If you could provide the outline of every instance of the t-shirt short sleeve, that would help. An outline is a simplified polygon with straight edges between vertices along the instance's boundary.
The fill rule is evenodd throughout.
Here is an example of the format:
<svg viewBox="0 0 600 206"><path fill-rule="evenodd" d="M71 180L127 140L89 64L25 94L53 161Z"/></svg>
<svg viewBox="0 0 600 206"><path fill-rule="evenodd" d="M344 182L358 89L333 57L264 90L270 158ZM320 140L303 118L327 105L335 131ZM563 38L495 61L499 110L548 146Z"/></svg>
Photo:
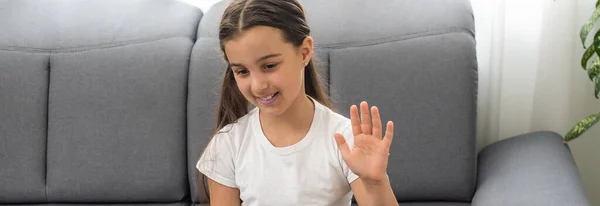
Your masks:
<svg viewBox="0 0 600 206"><path fill-rule="evenodd" d="M215 135L208 145L195 166L199 171L212 180L228 187L237 188L237 185L235 181L235 173L234 160L235 154L227 133L220 133Z"/></svg>
<svg viewBox="0 0 600 206"><path fill-rule="evenodd" d="M342 170L346 176L347 179L349 183L351 183L357 179L359 179L357 175L351 171L343 159L341 155L341 152L337 152L339 153L339 157L342 165ZM342 131L342 135L343 135L350 149L351 148L352 150L354 143L354 137L352 129L351 124L347 124L349 125Z"/></svg>

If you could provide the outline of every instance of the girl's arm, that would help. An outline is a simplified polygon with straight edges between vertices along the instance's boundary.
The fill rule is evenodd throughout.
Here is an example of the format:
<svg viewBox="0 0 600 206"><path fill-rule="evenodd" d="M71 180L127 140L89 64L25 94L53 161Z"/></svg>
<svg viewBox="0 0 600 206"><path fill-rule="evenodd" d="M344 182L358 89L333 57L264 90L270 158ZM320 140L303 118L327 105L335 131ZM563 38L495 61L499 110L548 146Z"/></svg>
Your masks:
<svg viewBox="0 0 600 206"><path fill-rule="evenodd" d="M239 189L235 188L228 187L212 180L208 178L209 191L210 197L210 206L241 206L240 193Z"/></svg>
<svg viewBox="0 0 600 206"><path fill-rule="evenodd" d="M382 182L377 182L367 183L358 178L350 184L353 192L355 196L356 200L360 206L399 206L390 185L389 179L386 179Z"/></svg>
<svg viewBox="0 0 600 206"><path fill-rule="evenodd" d="M385 135L383 135L383 128L378 108L372 106L370 114L367 102L363 101L360 105L360 117L358 109L354 104L350 109L350 117L352 128L352 139L353 143L349 144L342 133L336 133L334 136L342 157L348 168L359 177L350 184L357 201L362 206L397 206L398 204L393 192L391 186L387 173L387 167L393 135L394 126L391 121L386 124L386 128ZM350 137L350 134L345 135Z"/></svg>

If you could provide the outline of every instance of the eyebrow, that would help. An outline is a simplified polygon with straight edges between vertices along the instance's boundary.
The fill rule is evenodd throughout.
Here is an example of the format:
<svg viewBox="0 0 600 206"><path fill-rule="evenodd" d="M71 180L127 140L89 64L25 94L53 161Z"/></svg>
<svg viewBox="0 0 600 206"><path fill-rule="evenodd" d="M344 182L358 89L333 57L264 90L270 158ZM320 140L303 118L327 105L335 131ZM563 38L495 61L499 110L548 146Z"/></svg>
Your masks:
<svg viewBox="0 0 600 206"><path fill-rule="evenodd" d="M280 56L283 55L278 53L276 54L271 54L263 56L256 60L256 62L259 62L269 58ZM241 64L237 63L232 63L229 65L234 66L242 66Z"/></svg>

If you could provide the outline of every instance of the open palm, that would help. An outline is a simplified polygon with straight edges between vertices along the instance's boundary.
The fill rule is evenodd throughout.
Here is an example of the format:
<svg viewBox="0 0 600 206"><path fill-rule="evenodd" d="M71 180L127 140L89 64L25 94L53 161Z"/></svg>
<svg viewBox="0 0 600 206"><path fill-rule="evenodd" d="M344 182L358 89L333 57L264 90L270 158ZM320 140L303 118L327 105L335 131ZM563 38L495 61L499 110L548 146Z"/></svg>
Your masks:
<svg viewBox="0 0 600 206"><path fill-rule="evenodd" d="M340 150L344 161L352 171L363 180L378 181L384 180L387 176L386 172L390 148L393 136L393 122L389 121L386 126L386 132L384 138L382 135L382 124L378 108L374 106L371 108L372 118L369 114L368 105L364 100L360 105L360 119L357 108L354 104L350 108L350 116L354 138L354 144L352 149L350 149L343 135L339 133L334 134L335 139Z"/></svg>

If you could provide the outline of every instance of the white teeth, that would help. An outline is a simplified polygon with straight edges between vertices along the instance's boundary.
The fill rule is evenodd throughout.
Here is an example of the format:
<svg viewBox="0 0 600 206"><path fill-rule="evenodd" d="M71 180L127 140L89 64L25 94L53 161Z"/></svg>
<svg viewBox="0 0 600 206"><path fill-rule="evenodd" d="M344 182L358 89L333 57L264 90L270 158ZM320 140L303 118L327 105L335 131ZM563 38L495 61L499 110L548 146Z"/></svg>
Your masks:
<svg viewBox="0 0 600 206"><path fill-rule="evenodd" d="M275 94L272 94L264 98L258 98L265 101L266 101L271 99L274 95Z"/></svg>

